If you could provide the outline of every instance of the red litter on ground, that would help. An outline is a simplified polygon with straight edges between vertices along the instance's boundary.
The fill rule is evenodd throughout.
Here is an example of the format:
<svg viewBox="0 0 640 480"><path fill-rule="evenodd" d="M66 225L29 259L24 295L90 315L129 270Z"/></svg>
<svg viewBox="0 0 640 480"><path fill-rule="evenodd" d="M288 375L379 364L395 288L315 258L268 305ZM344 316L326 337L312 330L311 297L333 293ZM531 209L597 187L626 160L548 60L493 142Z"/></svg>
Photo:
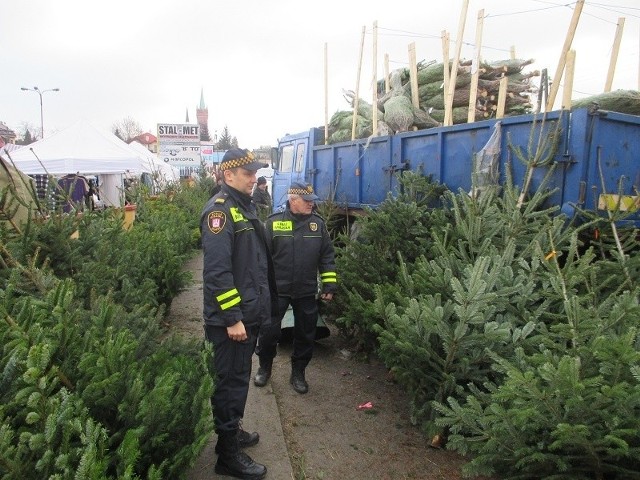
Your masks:
<svg viewBox="0 0 640 480"><path fill-rule="evenodd" d="M357 406L357 410L363 410L372 409L373 407L373 406L372 402L368 401L370 402L363 403Z"/></svg>

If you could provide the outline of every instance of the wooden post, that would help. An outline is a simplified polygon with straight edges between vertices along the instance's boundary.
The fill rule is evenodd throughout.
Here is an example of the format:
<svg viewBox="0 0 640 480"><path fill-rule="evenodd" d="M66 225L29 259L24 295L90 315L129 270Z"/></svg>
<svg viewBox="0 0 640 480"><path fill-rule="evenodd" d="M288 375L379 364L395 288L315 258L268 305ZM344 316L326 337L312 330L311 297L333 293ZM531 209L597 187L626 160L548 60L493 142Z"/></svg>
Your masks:
<svg viewBox="0 0 640 480"><path fill-rule="evenodd" d="M481 56L481 49L484 13L484 8L478 11L476 30L475 49L474 58L472 64L472 77L471 81L467 122L471 123L475 121L476 104L477 96L477 90Z"/></svg>
<svg viewBox="0 0 640 480"><path fill-rule="evenodd" d="M497 107L496 114L496 118L500 119L504 117L506 101L507 94L508 78L505 74L500 80Z"/></svg>
<svg viewBox="0 0 640 480"><path fill-rule="evenodd" d="M409 63L410 82L411 90L411 94L412 104L414 108L419 108L419 94L418 89L417 66L415 45L414 41L408 45Z"/></svg>
<svg viewBox="0 0 640 480"><path fill-rule="evenodd" d="M511 60L515 60L516 58L516 50L514 45L513 44L510 48L510 56Z"/></svg>
<svg viewBox="0 0 640 480"><path fill-rule="evenodd" d="M571 47L572 41L576 31L579 18L584 4L584 0L577 0L574 9L573 15L561 53L556 72L552 80L551 91L550 91L546 107L546 111L551 111L555 102L556 96L559 90L560 83L565 66L567 53Z"/></svg>
<svg viewBox="0 0 640 480"><path fill-rule="evenodd" d="M389 55L385 53L384 60L385 82L385 93L389 93L390 91L390 81L389 60Z"/></svg>
<svg viewBox="0 0 640 480"><path fill-rule="evenodd" d="M449 60L450 62L449 48L450 40L448 31L443 30L441 33L442 46L443 56L443 90L445 98L449 88L450 73Z"/></svg>
<svg viewBox="0 0 640 480"><path fill-rule="evenodd" d="M541 112L541 108L544 100L546 106L546 101L548 98L548 77L547 68L543 68L541 73L539 91L538 89L537 106L535 113L537 114Z"/></svg>
<svg viewBox="0 0 640 480"><path fill-rule="evenodd" d="M324 135L325 139L325 144L328 144L328 125L329 121L328 114L328 46L325 42L324 55L324 85L325 107L325 131Z"/></svg>
<svg viewBox="0 0 640 480"><path fill-rule="evenodd" d="M613 47L607 76L605 84L604 92L610 92L612 87L613 78L617 62L620 47L621 39L624 27L625 19L624 17L619 17L615 35Z"/></svg>
<svg viewBox="0 0 640 480"><path fill-rule="evenodd" d="M452 111L453 98L454 94L461 49L462 47L465 26L469 0L463 0L463 5L459 21L456 43L456 49L451 69L451 73L448 92L446 92L445 103L445 114L444 125L448 126L453 124Z"/></svg>
<svg viewBox="0 0 640 480"><path fill-rule="evenodd" d="M570 50L567 54L567 58L565 70L565 78L563 86L563 99L561 109L564 110L571 110L572 100L572 96L573 84L575 68L575 60L576 54L575 50Z"/></svg>
<svg viewBox="0 0 640 480"><path fill-rule="evenodd" d="M353 108L353 114L352 127L351 140L355 140L355 134L357 122L359 102L359 97L360 79L362 66L364 43L366 31L366 26L363 26L362 28L359 61L357 73L357 79L356 83L354 103Z"/></svg>
<svg viewBox="0 0 640 480"><path fill-rule="evenodd" d="M372 112L372 136L378 136L378 112L377 103L378 101L377 84L377 21L374 21L373 26L373 89Z"/></svg>

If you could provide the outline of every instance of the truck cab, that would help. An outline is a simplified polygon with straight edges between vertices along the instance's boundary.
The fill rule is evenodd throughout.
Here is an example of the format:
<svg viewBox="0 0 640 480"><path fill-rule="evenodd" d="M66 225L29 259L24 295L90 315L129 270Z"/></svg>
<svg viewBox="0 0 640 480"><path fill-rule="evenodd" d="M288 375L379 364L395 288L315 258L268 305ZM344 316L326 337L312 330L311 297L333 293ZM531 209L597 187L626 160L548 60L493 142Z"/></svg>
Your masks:
<svg viewBox="0 0 640 480"><path fill-rule="evenodd" d="M300 182L312 184L311 172L307 168L309 162L308 157L313 147L323 141L324 136L319 128L312 128L311 130L292 135L288 134L281 138L278 145L277 152L274 152L274 173L272 183L272 196L275 210L286 204L287 198L287 191L291 182Z"/></svg>

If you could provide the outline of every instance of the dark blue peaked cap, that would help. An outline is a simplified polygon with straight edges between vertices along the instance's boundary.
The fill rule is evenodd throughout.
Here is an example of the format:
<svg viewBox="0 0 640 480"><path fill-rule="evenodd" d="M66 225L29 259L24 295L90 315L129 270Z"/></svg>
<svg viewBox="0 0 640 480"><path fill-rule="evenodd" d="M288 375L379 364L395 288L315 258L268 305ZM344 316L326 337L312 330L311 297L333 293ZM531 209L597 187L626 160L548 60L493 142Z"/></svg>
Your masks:
<svg viewBox="0 0 640 480"><path fill-rule="evenodd" d="M320 198L315 194L311 185L306 185L300 182L292 182L289 188L287 193L290 194L300 195L304 200L313 201L317 200Z"/></svg>

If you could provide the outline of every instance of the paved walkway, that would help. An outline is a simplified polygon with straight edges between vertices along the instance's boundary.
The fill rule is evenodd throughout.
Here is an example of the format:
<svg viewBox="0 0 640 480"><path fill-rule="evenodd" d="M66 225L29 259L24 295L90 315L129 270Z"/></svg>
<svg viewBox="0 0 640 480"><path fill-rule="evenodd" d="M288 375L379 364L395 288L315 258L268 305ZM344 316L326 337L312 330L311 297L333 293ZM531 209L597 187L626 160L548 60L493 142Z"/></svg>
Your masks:
<svg viewBox="0 0 640 480"><path fill-rule="evenodd" d="M266 478L273 480L282 480L293 479L293 473L282 428L280 416L275 396L270 383L265 388L256 388L251 382L243 426L246 431L257 431L260 435L260 442L246 451L254 460L267 466L268 472ZM172 302L171 311L178 309L191 309L190 314L201 318L202 300L202 254L200 253L184 266L192 272L195 288L190 288L191 294L188 298L179 295ZM194 465L186 474L186 480L198 480L227 479L231 477L216 475L214 469L217 457L214 451L217 437L214 433ZM257 358L254 354L252 376L257 371L258 365ZM193 298L194 290L199 292L199 300Z"/></svg>

